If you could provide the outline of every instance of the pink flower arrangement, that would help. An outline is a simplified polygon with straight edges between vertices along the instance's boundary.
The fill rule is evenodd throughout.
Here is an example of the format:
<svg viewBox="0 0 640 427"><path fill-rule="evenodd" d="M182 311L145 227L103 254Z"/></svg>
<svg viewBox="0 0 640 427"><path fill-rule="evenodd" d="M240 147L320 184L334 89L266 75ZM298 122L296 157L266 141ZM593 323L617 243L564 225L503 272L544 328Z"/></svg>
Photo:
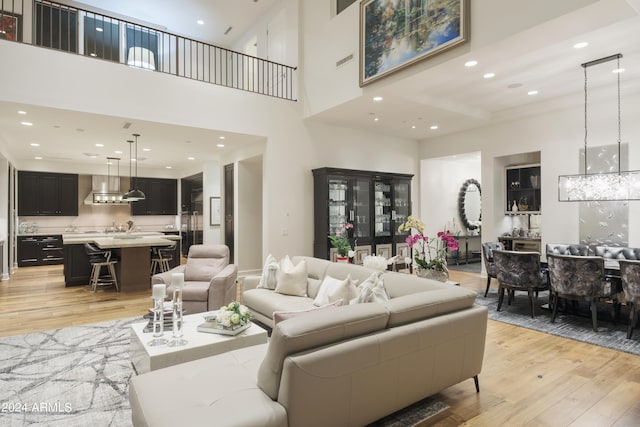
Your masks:
<svg viewBox="0 0 640 427"><path fill-rule="evenodd" d="M456 252L459 248L459 243L451 234L449 230L438 232L436 236L431 238L423 234L424 226L420 220L413 219L414 224L404 224L400 226L399 231L408 230L411 228L417 229L419 233L413 234L409 234L406 239L407 245L413 250L415 263L420 267L426 269L432 269L440 271L448 271L446 259L448 251Z"/></svg>

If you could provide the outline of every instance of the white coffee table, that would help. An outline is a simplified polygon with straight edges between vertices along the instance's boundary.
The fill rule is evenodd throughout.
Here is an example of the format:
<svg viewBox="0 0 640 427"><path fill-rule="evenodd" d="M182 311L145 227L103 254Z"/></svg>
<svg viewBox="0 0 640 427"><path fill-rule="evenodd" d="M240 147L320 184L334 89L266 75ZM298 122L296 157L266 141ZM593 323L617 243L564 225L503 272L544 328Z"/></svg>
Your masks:
<svg viewBox="0 0 640 427"><path fill-rule="evenodd" d="M136 373L140 374L170 366L226 352L245 347L261 344L267 342L267 331L259 326L252 323L251 327L235 336L230 336L212 333L197 332L197 326L204 322L204 316L213 312L206 312L184 316L184 337L188 342L185 346L171 347L167 345L155 346L147 345L152 339L152 333L142 332L148 322L135 323L131 325L131 334L130 355L132 364ZM168 340L172 339L172 331L164 331L164 338Z"/></svg>

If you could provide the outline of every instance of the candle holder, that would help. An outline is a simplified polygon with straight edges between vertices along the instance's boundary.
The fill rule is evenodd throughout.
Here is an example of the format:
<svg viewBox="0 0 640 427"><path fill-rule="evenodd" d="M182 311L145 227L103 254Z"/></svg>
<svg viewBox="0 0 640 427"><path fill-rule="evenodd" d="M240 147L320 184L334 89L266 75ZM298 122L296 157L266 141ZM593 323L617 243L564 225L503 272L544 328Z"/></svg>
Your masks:
<svg viewBox="0 0 640 427"><path fill-rule="evenodd" d="M166 296L166 285L162 284L153 285L152 293L152 297L154 301L153 320L153 339L149 342L148 346L157 346L166 345L168 341L163 338L164 332L164 299Z"/></svg>
<svg viewBox="0 0 640 427"><path fill-rule="evenodd" d="M186 345L189 342L183 338L183 321L182 298L182 294L184 283L184 273L172 273L173 299L173 306L172 319L173 323L172 328L172 334L173 338L168 342L168 346L173 347Z"/></svg>

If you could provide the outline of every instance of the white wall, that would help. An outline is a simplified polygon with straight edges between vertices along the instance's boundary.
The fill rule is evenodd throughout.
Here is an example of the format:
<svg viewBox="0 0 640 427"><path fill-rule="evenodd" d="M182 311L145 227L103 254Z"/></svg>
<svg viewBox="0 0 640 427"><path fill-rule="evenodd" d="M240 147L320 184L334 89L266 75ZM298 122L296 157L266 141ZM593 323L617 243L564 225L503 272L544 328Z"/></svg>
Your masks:
<svg viewBox="0 0 640 427"><path fill-rule="evenodd" d="M253 269L263 264L262 243L263 228L262 219L263 207L262 194L263 180L262 155L241 161L236 164L238 197L236 207L236 221L238 225L236 246L242 250L236 250L235 261L240 271ZM279 231L284 238L290 230L284 229Z"/></svg>
<svg viewBox="0 0 640 427"><path fill-rule="evenodd" d="M420 169L421 185L421 194L420 219L425 222L427 235L432 236L446 228L455 234L459 232L465 235L466 231L458 214L458 198L460 189L466 180L475 179L480 182L484 194L481 177L481 161L479 153L469 153L465 154L422 160ZM455 221L456 226L452 225Z"/></svg>
<svg viewBox="0 0 640 427"><path fill-rule="evenodd" d="M219 161L211 161L205 163L203 173L203 243L208 244L217 244L222 243L223 239L221 232L223 224L215 226L210 225L210 197L221 197L221 175L222 177L221 165Z"/></svg>

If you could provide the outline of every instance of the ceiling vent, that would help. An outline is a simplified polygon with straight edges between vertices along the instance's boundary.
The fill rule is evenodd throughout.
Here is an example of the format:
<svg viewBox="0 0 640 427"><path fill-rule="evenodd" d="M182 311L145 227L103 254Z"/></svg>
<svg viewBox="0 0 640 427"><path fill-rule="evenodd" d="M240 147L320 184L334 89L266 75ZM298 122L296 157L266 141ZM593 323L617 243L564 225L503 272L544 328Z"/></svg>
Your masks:
<svg viewBox="0 0 640 427"><path fill-rule="evenodd" d="M354 54L352 53L347 56L343 58L336 62L336 68L338 68L350 62L354 59Z"/></svg>

